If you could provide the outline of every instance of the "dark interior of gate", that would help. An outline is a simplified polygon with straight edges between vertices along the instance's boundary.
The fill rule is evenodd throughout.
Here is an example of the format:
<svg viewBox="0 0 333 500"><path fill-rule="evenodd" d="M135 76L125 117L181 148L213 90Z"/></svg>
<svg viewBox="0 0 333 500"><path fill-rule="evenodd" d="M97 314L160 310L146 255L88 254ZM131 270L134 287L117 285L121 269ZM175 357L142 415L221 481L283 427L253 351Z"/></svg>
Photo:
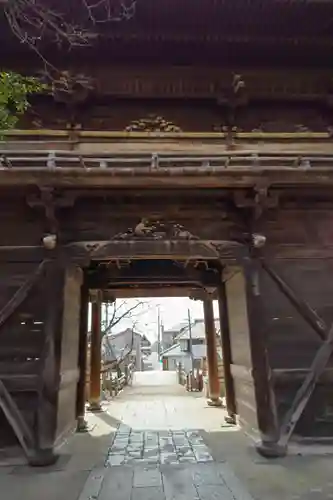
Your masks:
<svg viewBox="0 0 333 500"><path fill-rule="evenodd" d="M6 191L1 198L0 224L4 229L0 235L1 297L0 323L1 327L0 374L0 446L21 443L32 463L46 463L61 442L75 428L77 391L80 368L78 360L81 285L95 289L124 290L139 286L190 286L195 291L213 290L220 302L224 348L230 348L230 384L227 404L237 412L241 426L260 440L261 453L278 455L288 439L331 438L333 431L331 394L332 386L332 362L327 340L331 337L330 325L333 321L331 273L331 212L325 199L295 203L295 191L287 199L284 190L278 207L269 208L260 219L260 233L266 237L263 247L248 239L247 215L252 209L237 206L237 198L223 191L191 190L181 193L181 206L175 212L173 198L166 192L158 197L152 192L95 192L94 196L61 188L55 193L58 228L58 246L49 249L40 243L50 222L41 207L39 190L30 188L23 191ZM304 383L310 376L311 392L304 391ZM316 365L315 358L320 355L322 362Z"/></svg>

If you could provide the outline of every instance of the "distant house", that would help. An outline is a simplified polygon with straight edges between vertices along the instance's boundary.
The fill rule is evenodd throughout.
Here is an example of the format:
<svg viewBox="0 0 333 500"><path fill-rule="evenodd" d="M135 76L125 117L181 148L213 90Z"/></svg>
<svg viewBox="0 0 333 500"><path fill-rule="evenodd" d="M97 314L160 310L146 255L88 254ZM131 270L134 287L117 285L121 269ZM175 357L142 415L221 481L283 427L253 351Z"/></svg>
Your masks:
<svg viewBox="0 0 333 500"><path fill-rule="evenodd" d="M130 328L127 329L118 333L113 333L109 334L102 339L102 355L104 360L121 360L125 358L133 361L137 370L141 370L142 357L151 353L151 345L147 337L136 332Z"/></svg>
<svg viewBox="0 0 333 500"><path fill-rule="evenodd" d="M182 329L175 337L175 344L163 351L161 355L164 369L169 370L176 370L180 362L185 371L188 373L192 368L192 360L194 369L200 366L202 359L206 358L205 324L203 319L196 319L191 326L191 335L188 325ZM219 320L215 320L215 326L217 335L219 335ZM221 357L220 349L217 350L220 357Z"/></svg>
<svg viewBox="0 0 333 500"><path fill-rule="evenodd" d="M181 332L188 327L188 322L183 321L183 322L173 326L172 328L167 330L163 329L162 332L161 344L161 348L163 351L169 348L174 344L175 344L175 339L180 333Z"/></svg>

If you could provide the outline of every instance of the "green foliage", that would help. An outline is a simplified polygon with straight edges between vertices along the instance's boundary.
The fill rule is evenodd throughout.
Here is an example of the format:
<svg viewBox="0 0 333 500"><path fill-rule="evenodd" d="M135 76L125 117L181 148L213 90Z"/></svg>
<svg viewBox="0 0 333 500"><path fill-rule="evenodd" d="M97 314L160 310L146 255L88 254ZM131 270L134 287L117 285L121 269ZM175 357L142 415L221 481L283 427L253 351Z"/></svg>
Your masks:
<svg viewBox="0 0 333 500"><path fill-rule="evenodd" d="M0 72L0 135L2 131L13 129L18 121L19 116L23 114L28 109L29 105L28 96L34 93L39 93L46 89L46 86L41 83L38 79L31 77L26 77L13 72Z"/></svg>

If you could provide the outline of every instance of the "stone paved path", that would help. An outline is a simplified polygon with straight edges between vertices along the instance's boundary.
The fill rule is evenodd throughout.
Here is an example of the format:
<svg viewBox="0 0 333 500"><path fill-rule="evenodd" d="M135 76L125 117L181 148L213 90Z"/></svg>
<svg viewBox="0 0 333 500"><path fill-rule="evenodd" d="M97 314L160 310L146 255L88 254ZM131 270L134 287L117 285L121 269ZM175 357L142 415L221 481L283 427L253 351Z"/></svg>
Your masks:
<svg viewBox="0 0 333 500"><path fill-rule="evenodd" d="M103 466L92 471L78 500L249 500L253 499L241 484L227 464L215 462L202 436L202 429L220 429L225 412L221 409L207 407L202 394L193 395L185 394L183 387L178 386L175 372L136 372L132 388L129 388L106 408L107 413L118 425Z"/></svg>
<svg viewBox="0 0 333 500"><path fill-rule="evenodd" d="M140 431L131 429L125 426L120 426L116 433L106 461L106 466L125 465L148 465L171 464L169 465L209 462L214 461L198 430L184 431L186 430Z"/></svg>
<svg viewBox="0 0 333 500"><path fill-rule="evenodd" d="M90 500L94 499L103 500L253 500L235 476L228 465L215 463L202 463L200 464L174 465L162 465L157 467L119 466L92 471L78 500Z"/></svg>

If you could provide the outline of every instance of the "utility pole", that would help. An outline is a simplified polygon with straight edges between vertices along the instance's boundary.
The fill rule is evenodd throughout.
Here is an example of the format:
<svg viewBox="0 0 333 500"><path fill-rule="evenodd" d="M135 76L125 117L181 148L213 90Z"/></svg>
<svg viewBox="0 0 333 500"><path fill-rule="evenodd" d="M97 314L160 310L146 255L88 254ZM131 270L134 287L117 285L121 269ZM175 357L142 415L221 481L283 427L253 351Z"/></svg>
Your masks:
<svg viewBox="0 0 333 500"><path fill-rule="evenodd" d="M109 303L110 302L106 301L105 306L105 329L107 329L109 325Z"/></svg>
<svg viewBox="0 0 333 500"><path fill-rule="evenodd" d="M193 353L192 344L192 334L191 315L190 310L188 307L188 320L189 338L189 349L191 360L191 369L193 373L194 365Z"/></svg>
<svg viewBox="0 0 333 500"><path fill-rule="evenodd" d="M158 307L158 342L158 361L160 362L161 344L161 329L160 312L160 307Z"/></svg>

